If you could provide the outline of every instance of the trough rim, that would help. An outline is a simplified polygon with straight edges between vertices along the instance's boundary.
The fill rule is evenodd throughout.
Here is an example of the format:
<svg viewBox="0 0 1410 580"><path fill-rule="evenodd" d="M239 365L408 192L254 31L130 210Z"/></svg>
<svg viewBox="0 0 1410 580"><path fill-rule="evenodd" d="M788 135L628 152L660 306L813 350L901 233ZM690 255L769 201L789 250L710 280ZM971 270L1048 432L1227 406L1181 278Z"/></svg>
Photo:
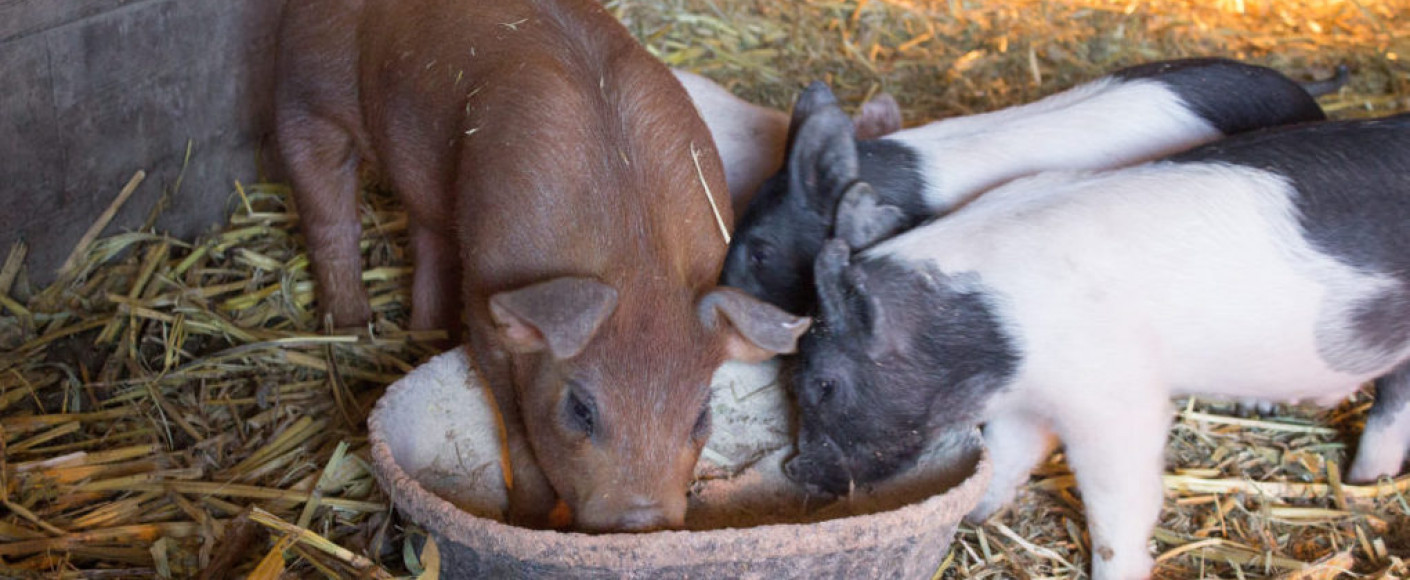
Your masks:
<svg viewBox="0 0 1410 580"><path fill-rule="evenodd" d="M740 552L729 548L733 545L747 550L748 560L819 555L890 545L923 536L925 531L943 527L953 528L961 518L942 518L936 514L966 513L977 504L991 478L992 467L987 449L980 445L980 455L971 474L953 488L919 502L888 511L848 516L810 523L784 523L735 528L597 534L524 528L467 513L424 487L401 468L383 437L382 414L391 401L410 392L410 383L399 379L380 397L368 418L368 432L374 473L394 505L430 531L476 551L508 555L526 562L554 565L614 569L662 568L741 561ZM452 353L447 352L428 360L426 364ZM468 381L477 377L472 364Z"/></svg>

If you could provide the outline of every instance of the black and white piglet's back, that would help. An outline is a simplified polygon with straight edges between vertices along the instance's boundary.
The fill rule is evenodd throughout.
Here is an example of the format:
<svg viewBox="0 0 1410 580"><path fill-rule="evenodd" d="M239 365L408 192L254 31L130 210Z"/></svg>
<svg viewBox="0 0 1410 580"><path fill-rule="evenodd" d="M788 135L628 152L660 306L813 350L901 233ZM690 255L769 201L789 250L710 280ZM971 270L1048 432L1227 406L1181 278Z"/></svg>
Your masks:
<svg viewBox="0 0 1410 580"><path fill-rule="evenodd" d="M816 82L801 94L792 116L785 169L766 182L741 217L722 271L722 281L793 312L807 312L814 306L812 264L826 237L840 234L830 229L839 201L855 182L864 181L875 190L882 205L895 208L892 233L963 205L985 191L1016 178L1044 171L1068 169L1109 169L1160 157L1232 134L1268 126L1323 120L1325 115L1304 87L1271 69L1224 59L1205 58L1157 62L1124 69L1036 102L983 114L950 118L867 141L857 141L847 117L827 87Z"/></svg>
<svg viewBox="0 0 1410 580"><path fill-rule="evenodd" d="M1190 109L1225 135L1232 135L1267 127L1305 122L1324 120L1326 115L1306 88L1273 69L1220 58L1191 58L1156 62L1133 66L1111 73L1113 78L1125 80L1148 79L1159 82L1177 95Z"/></svg>
<svg viewBox="0 0 1410 580"><path fill-rule="evenodd" d="M1410 341L1410 235L1404 234L1410 226L1410 155L1410 113L1385 118L1322 124L1297 128L1275 128L1207 145L1169 159L1173 163L1217 163L1247 167L1285 178L1294 192L1292 199L1305 240L1320 253L1368 274L1375 274L1398 282L1361 301L1351 313L1359 347L1390 353L1402 350Z"/></svg>
<svg viewBox="0 0 1410 580"><path fill-rule="evenodd" d="M1319 250L1358 268L1399 276L1403 283L1410 284L1410 238L1398 234L1410 226L1410 205L1404 197L1410 190L1410 159L1403 154L1410 150L1410 113L1385 118L1320 124L1315 126L1276 128L1212 143L1168 159L1174 163L1214 162L1249 167L1285 177L1297 192L1294 201L1309 240Z"/></svg>

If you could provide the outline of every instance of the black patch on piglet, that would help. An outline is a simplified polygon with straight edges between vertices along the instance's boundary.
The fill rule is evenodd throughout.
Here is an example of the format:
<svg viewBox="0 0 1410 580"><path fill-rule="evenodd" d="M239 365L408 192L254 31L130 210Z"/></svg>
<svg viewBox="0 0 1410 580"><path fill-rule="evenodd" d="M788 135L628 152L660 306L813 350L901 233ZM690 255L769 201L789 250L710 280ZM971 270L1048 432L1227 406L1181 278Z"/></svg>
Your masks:
<svg viewBox="0 0 1410 580"><path fill-rule="evenodd" d="M891 237L906 227L909 219L900 208L883 204L869 183L859 181L847 189L837 205L833 228L833 236L842 239L852 248L866 248L881 240Z"/></svg>
<svg viewBox="0 0 1410 580"><path fill-rule="evenodd" d="M870 184L883 204L900 208L910 219L911 227L932 216L933 212L927 206L923 196L926 181L923 175L918 154L908 146L900 142L886 139L857 142L860 159L860 172L858 179Z"/></svg>
<svg viewBox="0 0 1410 580"><path fill-rule="evenodd" d="M856 485L880 480L910 466L938 429L975 424L985 402L1013 378L1021 357L1016 341L1003 326L994 296L978 280L961 280L929 267L917 269L887 257L848 265L848 246L834 239L818 258L819 314L811 331L803 337L790 381L799 404L799 465L789 471L792 477L839 494L837 473L846 473ZM814 451L813 446L825 436L838 448Z"/></svg>
<svg viewBox="0 0 1410 580"><path fill-rule="evenodd" d="M1325 114L1315 100L1303 86L1273 69L1220 58L1194 58L1162 61L1120 69L1109 76L1124 80L1147 79L1162 83L1183 100L1191 110L1227 136L1265 127L1324 120Z"/></svg>
<svg viewBox="0 0 1410 580"><path fill-rule="evenodd" d="M812 260L831 226L830 200L841 194L841 190L854 181L858 173L858 157L852 122L835 103L809 105L813 112L800 120L796 113L809 101L822 101L810 88L800 99L795 111L795 127L791 129L790 152L783 172L769 179L749 206L738 224L726 257L721 279L722 284L740 289L790 312L801 313L808 311L810 304Z"/></svg>
<svg viewBox="0 0 1410 580"><path fill-rule="evenodd" d="M1390 421L1398 413L1410 407L1410 362L1406 362L1388 374L1375 381L1376 392L1374 401L1367 418L1368 422L1375 420Z"/></svg>
<svg viewBox="0 0 1410 580"><path fill-rule="evenodd" d="M1277 128L1225 139L1170 158L1173 162L1206 162L1245 166L1284 177L1295 191L1294 201L1305 239L1318 251L1365 272L1390 276L1401 282L1395 288L1356 305L1352 319L1360 344L1387 353L1401 350L1410 339L1410 113L1380 119L1330 122L1310 126Z"/></svg>
<svg viewBox="0 0 1410 580"><path fill-rule="evenodd" d="M1367 298L1358 303L1352 313L1352 320L1362 346L1373 348L1376 352L1390 354L1400 352L1410 340L1410 287L1402 283L1398 288Z"/></svg>
<svg viewBox="0 0 1410 580"><path fill-rule="evenodd" d="M1391 274L1410 284L1410 200L1410 113L1377 119L1331 122L1308 126L1275 128L1214 142L1168 159L1174 162L1210 162L1237 165L1266 171L1286 178L1297 192L1294 200L1308 240L1321 251L1365 271Z"/></svg>
<svg viewBox="0 0 1410 580"><path fill-rule="evenodd" d="M918 155L906 145L890 140L856 141L854 126L825 85L813 83L797 101L791 127L785 169L765 182L738 221L721 276L721 284L736 287L793 313L808 313L813 305L812 261L831 231L836 204L845 190L858 181L867 181L886 204L906 211L908 228L929 216L922 197L923 185Z"/></svg>
<svg viewBox="0 0 1410 580"><path fill-rule="evenodd" d="M815 245L810 247L809 240L823 239L829 225L800 199L788 196L785 190L787 182L785 174L778 174L766 181L738 222L723 264L720 281L722 285L737 288L792 313L800 314L808 311L808 296L812 288L810 258L818 249Z"/></svg>

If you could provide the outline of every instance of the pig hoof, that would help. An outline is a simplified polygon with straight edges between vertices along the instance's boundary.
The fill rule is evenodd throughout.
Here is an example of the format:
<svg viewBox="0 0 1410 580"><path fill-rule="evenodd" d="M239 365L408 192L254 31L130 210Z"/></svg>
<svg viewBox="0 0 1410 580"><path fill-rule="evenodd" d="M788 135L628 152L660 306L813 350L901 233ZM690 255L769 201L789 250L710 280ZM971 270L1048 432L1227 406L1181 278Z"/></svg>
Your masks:
<svg viewBox="0 0 1410 580"><path fill-rule="evenodd" d="M340 329L365 327L372 318L372 311L368 300L365 294L360 294L353 299L331 301L329 305L323 309L319 325L325 327L331 323L332 328Z"/></svg>
<svg viewBox="0 0 1410 580"><path fill-rule="evenodd" d="M1276 409L1276 404L1268 401L1250 399L1237 402L1236 413L1241 417L1259 417L1272 415Z"/></svg>
<svg viewBox="0 0 1410 580"><path fill-rule="evenodd" d="M1383 477L1393 476L1400 471L1400 461L1392 460L1378 461L1374 458L1363 456L1367 451L1362 450L1346 474L1345 478L1347 482L1355 484L1374 484Z"/></svg>
<svg viewBox="0 0 1410 580"><path fill-rule="evenodd" d="M1152 576L1154 561L1147 553L1125 554L1119 553L1109 546L1104 545L1094 548L1093 555L1093 580L1149 580Z"/></svg>
<svg viewBox="0 0 1410 580"><path fill-rule="evenodd" d="M1017 493L1017 487L1001 491L1002 487L998 488L991 486L981 500L965 517L966 522L973 524L983 523L1011 502Z"/></svg>
<svg viewBox="0 0 1410 580"><path fill-rule="evenodd" d="M986 500L981 502L964 517L965 522L971 525L977 525L981 524L989 519L1003 507L1003 503L997 503Z"/></svg>

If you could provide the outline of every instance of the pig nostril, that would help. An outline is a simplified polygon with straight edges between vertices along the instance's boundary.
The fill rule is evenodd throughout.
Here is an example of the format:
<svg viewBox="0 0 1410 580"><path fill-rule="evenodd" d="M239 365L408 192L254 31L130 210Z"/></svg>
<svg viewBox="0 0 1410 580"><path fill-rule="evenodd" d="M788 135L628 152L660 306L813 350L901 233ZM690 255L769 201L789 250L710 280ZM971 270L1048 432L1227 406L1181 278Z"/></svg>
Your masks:
<svg viewBox="0 0 1410 580"><path fill-rule="evenodd" d="M645 495L638 495L630 498L626 501L629 507L637 510L648 509L659 509L660 505L659 502Z"/></svg>
<svg viewBox="0 0 1410 580"><path fill-rule="evenodd" d="M783 474L788 479L796 483L803 483L803 480L799 478L802 474L798 471L803 468L803 462L796 457L785 462L782 467Z"/></svg>
<svg viewBox="0 0 1410 580"><path fill-rule="evenodd" d="M657 507L639 507L628 511L621 516L620 523L620 529L628 531L643 532L666 528L667 520L663 511Z"/></svg>
<svg viewBox="0 0 1410 580"><path fill-rule="evenodd" d="M782 467L782 471L786 479L799 486L809 495L827 498L836 497L845 491L836 490L830 480L818 480L817 465L799 456L784 463Z"/></svg>

